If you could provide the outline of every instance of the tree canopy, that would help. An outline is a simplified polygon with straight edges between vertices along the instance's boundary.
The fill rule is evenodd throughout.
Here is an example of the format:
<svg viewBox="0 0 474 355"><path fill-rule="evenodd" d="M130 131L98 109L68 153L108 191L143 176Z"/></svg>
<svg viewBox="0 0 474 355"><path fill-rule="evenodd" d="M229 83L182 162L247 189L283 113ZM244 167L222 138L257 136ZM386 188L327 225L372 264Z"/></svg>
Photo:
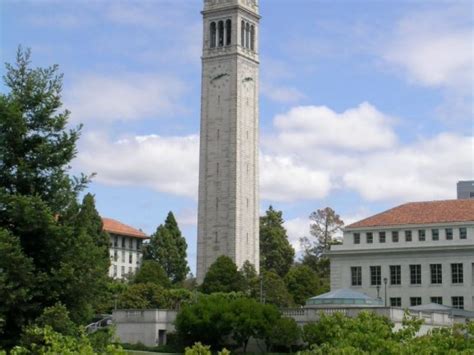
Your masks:
<svg viewBox="0 0 474 355"><path fill-rule="evenodd" d="M289 242L286 230L283 226L284 221L282 215L282 211L274 210L271 205L264 216L260 217L260 269L277 273L280 277L284 277L293 263L295 253L293 248Z"/></svg>
<svg viewBox="0 0 474 355"><path fill-rule="evenodd" d="M144 260L155 260L162 266L168 277L174 284L185 280L189 270L186 257L187 257L187 243L180 230L176 220L172 212L169 212L164 224L161 224L156 231L151 237L149 244L144 246L143 255Z"/></svg>
<svg viewBox="0 0 474 355"><path fill-rule="evenodd" d="M208 294L218 292L235 292L244 291L244 287L245 285L243 276L238 270L234 262L228 256L219 256L216 260L209 268L206 274L200 289L203 292Z"/></svg>
<svg viewBox="0 0 474 355"><path fill-rule="evenodd" d="M321 283L316 273L312 269L305 265L297 265L292 267L285 277L285 281L287 288L289 292L293 297L295 303L300 305L304 305L307 299L321 293Z"/></svg>

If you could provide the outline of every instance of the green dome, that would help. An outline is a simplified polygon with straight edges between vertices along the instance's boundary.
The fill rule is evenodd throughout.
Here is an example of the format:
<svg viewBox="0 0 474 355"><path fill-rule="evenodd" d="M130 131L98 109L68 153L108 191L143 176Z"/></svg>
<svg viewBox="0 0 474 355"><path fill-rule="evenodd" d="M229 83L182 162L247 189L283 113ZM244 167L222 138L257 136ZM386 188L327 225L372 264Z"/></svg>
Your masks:
<svg viewBox="0 0 474 355"><path fill-rule="evenodd" d="M381 299L373 298L364 293L358 292L351 289L339 289L310 298L306 302L306 306L317 305L357 305L382 306L383 302Z"/></svg>

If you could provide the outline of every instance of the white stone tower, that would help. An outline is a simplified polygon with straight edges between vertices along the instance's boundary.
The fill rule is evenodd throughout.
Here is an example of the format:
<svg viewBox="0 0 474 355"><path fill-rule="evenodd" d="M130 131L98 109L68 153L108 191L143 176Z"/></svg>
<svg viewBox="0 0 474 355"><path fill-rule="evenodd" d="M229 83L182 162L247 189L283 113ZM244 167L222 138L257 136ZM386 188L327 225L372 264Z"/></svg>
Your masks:
<svg viewBox="0 0 474 355"><path fill-rule="evenodd" d="M203 15L204 28L203 35L201 117L198 225L197 281L201 283L210 265L221 255L229 256L240 268L247 259L259 270L259 206L258 183L259 68L258 45L258 26L260 17L258 13L258 0L205 0Z"/></svg>

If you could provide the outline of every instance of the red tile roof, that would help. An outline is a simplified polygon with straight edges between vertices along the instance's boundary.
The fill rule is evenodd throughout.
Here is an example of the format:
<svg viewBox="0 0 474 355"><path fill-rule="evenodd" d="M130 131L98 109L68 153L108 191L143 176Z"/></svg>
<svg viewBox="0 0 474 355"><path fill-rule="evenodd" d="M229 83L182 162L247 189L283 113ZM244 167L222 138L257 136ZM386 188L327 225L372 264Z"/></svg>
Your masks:
<svg viewBox="0 0 474 355"><path fill-rule="evenodd" d="M103 229L108 232L116 234L145 239L149 238L145 233L130 226L124 224L116 220L109 218L102 218L103 224Z"/></svg>
<svg viewBox="0 0 474 355"><path fill-rule="evenodd" d="M446 223L457 222L474 222L474 199L459 199L457 200L431 201L423 202L414 202L404 204L354 223L349 225L345 228L359 228L385 226Z"/></svg>

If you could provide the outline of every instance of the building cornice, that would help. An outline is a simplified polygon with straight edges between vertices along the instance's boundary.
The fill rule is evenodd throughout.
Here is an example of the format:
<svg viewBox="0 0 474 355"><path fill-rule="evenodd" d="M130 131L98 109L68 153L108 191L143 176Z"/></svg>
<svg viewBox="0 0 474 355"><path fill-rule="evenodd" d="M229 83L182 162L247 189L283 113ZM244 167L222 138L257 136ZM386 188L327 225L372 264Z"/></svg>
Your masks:
<svg viewBox="0 0 474 355"><path fill-rule="evenodd" d="M404 254L422 253L445 252L453 251L460 252L474 252L474 244L471 245L441 246L408 247L404 248L387 248L357 249L332 250L324 254L330 257L332 256L347 255L366 255L395 254L399 253Z"/></svg>
<svg viewBox="0 0 474 355"><path fill-rule="evenodd" d="M348 227L344 228L344 233L365 231L378 231L376 230L385 231L389 230L412 229L423 229L440 228L459 227L463 227L474 226L474 221L470 221L466 222L449 222L437 223L423 224L387 225L376 226L364 227Z"/></svg>

